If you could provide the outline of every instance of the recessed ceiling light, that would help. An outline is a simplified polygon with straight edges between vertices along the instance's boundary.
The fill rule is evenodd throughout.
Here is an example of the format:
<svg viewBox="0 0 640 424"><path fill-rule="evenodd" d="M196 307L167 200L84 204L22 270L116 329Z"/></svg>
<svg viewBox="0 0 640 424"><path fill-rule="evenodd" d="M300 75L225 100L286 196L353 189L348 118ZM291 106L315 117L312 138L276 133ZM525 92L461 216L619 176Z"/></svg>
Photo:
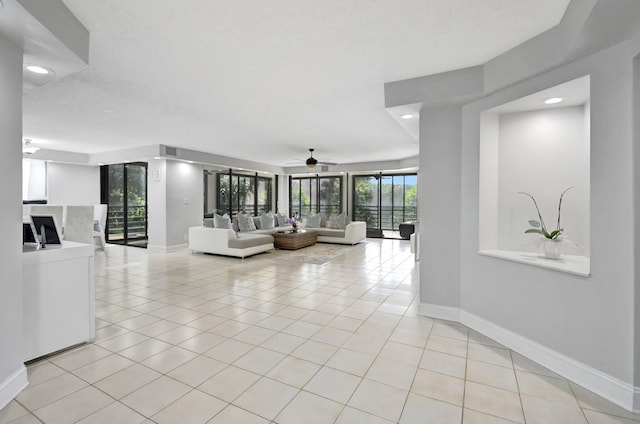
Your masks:
<svg viewBox="0 0 640 424"><path fill-rule="evenodd" d="M160 160L162 158L157 156L153 158L156 160Z"/></svg>
<svg viewBox="0 0 640 424"><path fill-rule="evenodd" d="M187 163L192 164L194 163L194 161L188 160Z"/></svg>
<svg viewBox="0 0 640 424"><path fill-rule="evenodd" d="M44 75L46 75L52 73L50 70L41 66L33 65L28 65L27 64L26 69L33 73Z"/></svg>
<svg viewBox="0 0 640 424"><path fill-rule="evenodd" d="M414 115L412 114L404 114L400 116L400 118L405 119L410 119L414 118Z"/></svg>
<svg viewBox="0 0 640 424"><path fill-rule="evenodd" d="M546 100L545 99L545 104L554 104L559 103L563 101L563 98L557 97L553 97L555 98L550 98Z"/></svg>

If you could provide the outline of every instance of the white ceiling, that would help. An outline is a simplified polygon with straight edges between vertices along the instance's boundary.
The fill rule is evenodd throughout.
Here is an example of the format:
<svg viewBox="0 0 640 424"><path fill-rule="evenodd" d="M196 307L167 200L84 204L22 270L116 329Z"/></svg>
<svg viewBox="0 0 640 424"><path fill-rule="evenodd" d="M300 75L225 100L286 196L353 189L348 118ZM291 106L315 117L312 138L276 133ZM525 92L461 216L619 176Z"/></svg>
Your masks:
<svg viewBox="0 0 640 424"><path fill-rule="evenodd" d="M570 0L299 0L180 0L62 0L91 33L90 67L24 94L24 136L33 139L33 144L49 149L94 153L155 144L163 144L282 166L295 159L304 159L312 147L318 159L347 163L401 159L418 155L418 143L384 110L383 83L481 64L559 23Z"/></svg>

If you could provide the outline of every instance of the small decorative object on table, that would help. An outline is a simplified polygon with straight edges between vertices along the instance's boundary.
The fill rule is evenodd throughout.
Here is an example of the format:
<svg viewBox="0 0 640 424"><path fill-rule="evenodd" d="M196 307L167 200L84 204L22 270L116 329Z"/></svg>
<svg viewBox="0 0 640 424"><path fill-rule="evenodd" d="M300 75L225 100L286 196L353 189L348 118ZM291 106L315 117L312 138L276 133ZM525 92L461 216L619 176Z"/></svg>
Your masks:
<svg viewBox="0 0 640 424"><path fill-rule="evenodd" d="M562 235L564 229L560 227L561 210L563 195L575 186L571 186L561 193L559 202L557 224L556 229L550 232L548 231L543 219L537 203L535 199L531 194L524 192L517 192L531 198L533 202L537 212L539 220L529 220L528 223L533 227L526 230L524 234L533 233L539 234L544 237L541 241L543 247L544 257L548 259L560 259L560 243L565 242L575 243L571 242Z"/></svg>
<svg viewBox="0 0 640 424"><path fill-rule="evenodd" d="M295 218L290 218L286 220L286 224L291 225L293 228L292 232L297 232L297 222Z"/></svg>

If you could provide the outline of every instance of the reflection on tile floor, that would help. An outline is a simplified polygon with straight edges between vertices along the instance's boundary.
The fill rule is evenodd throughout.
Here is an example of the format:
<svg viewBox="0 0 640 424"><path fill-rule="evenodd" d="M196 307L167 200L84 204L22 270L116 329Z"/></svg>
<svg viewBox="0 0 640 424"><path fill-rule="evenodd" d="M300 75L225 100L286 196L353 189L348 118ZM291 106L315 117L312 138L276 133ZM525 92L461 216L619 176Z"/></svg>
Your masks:
<svg viewBox="0 0 640 424"><path fill-rule="evenodd" d="M116 245L96 253L96 342L31 364L28 368L30 386L0 412L0 424L9 423L310 423L584 423L595 424L640 422L640 418L598 397L464 326L417 316L418 283L409 241L372 239L323 265L289 262L264 254L243 260L182 252L165 254Z"/></svg>

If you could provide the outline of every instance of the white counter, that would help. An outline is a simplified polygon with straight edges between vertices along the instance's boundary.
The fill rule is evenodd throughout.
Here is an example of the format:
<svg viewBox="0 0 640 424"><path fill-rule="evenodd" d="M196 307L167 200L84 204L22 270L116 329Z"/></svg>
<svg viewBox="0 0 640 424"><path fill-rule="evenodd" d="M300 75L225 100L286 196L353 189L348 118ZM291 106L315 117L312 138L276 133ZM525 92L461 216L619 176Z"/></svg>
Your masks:
<svg viewBox="0 0 640 424"><path fill-rule="evenodd" d="M23 251L23 317L24 339L24 357L26 361L72 346L93 340L95 336L94 261L95 246L65 240L62 245L47 245L45 249L36 250L26 245Z"/></svg>

